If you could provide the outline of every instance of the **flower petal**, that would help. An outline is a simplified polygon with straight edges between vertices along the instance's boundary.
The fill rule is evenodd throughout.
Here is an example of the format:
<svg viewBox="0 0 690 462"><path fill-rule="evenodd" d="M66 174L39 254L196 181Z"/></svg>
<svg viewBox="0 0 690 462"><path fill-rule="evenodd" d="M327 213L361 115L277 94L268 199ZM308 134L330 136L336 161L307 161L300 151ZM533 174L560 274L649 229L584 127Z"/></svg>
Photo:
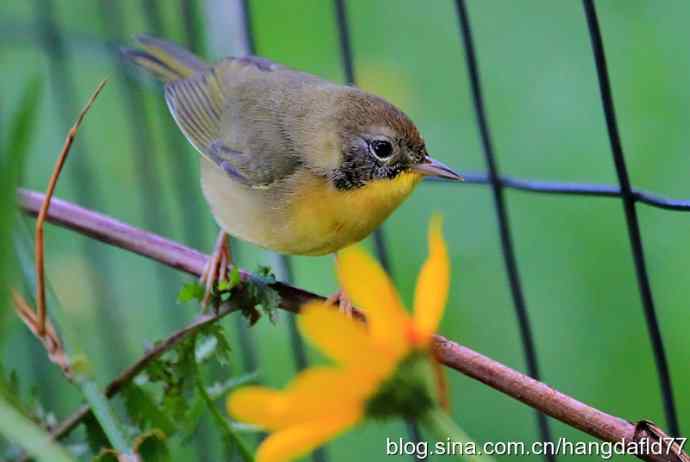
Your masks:
<svg viewBox="0 0 690 462"><path fill-rule="evenodd" d="M371 334L377 343L385 345L397 359L407 351L407 345L405 333L409 325L409 318L401 302L396 289L387 275L378 263L358 246L351 246L339 252L337 258L337 271L340 284L346 295L354 304L365 312Z"/></svg>
<svg viewBox="0 0 690 462"><path fill-rule="evenodd" d="M260 386L247 386L239 389L230 394L227 401L227 409L229 414L239 421L259 426L266 429L272 430L281 428L286 425L286 416L289 411L289 399L284 392Z"/></svg>
<svg viewBox="0 0 690 462"><path fill-rule="evenodd" d="M272 434L263 441L257 451L256 462L283 462L291 460L306 454L331 438L355 425L363 416L363 408L343 409L340 413L332 414L324 418L293 426Z"/></svg>
<svg viewBox="0 0 690 462"><path fill-rule="evenodd" d="M349 369L330 367L311 367L298 374L287 387L286 392L289 396L292 403L300 409L291 409L294 414L317 415L326 411L330 408L339 406L342 401L364 401L379 383L374 383L370 380L366 381L361 380L363 376L355 369ZM310 420L307 416L306 420Z"/></svg>
<svg viewBox="0 0 690 462"><path fill-rule="evenodd" d="M309 369L300 374L288 387L291 405L290 414L291 425L299 424L317 419L323 419L341 412L345 409L364 408L365 403L378 388L381 380L372 380L369 374L360 374L358 370L354 369L317 368Z"/></svg>
<svg viewBox="0 0 690 462"><path fill-rule="evenodd" d="M302 309L302 313L298 320L301 332L324 353L337 362L345 366L356 366L378 371L388 368L386 363L391 361L387 355L377 354L378 350L372 342L372 338L364 324L351 318L340 312L332 306L319 302L306 304Z"/></svg>
<svg viewBox="0 0 690 462"><path fill-rule="evenodd" d="M230 395L227 404L229 414L243 422L253 424L269 430L277 430L328 416L339 411L344 407L352 407L361 406L378 385L367 376L350 370L330 367L312 367L297 375L283 391L261 386L251 386L241 388Z"/></svg>
<svg viewBox="0 0 690 462"><path fill-rule="evenodd" d="M415 302L414 321L416 333L420 336L421 344L426 345L437 328L444 311L447 300L450 282L450 260L442 232L442 219L438 216L434 216L430 224L428 236L429 255L420 272L417 283L415 294Z"/></svg>

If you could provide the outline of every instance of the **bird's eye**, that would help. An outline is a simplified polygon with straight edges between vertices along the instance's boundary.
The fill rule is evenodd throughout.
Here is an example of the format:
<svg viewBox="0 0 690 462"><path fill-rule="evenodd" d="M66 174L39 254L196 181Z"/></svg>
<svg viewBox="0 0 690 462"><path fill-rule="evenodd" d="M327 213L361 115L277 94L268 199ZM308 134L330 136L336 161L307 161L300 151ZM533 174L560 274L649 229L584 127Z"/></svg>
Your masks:
<svg viewBox="0 0 690 462"><path fill-rule="evenodd" d="M393 153L393 147L389 141L383 140L373 140L370 145L370 149L373 154L378 158L384 160L390 157Z"/></svg>

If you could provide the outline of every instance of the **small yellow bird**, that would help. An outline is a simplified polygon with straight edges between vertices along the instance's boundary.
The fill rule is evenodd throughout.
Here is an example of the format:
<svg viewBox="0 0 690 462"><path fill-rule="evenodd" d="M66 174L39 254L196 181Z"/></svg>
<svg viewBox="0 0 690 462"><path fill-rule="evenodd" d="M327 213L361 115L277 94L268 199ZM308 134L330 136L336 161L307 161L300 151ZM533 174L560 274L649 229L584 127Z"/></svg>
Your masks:
<svg viewBox="0 0 690 462"><path fill-rule="evenodd" d="M165 83L165 98L176 123L189 141L201 154L201 181L203 192L220 227L230 235L283 254L300 255L322 255L334 252L367 236L397 208L424 176L437 176L453 180L462 179L453 170L428 156L424 142L413 122L400 110L383 99L353 87L336 84L306 73L296 71L259 57L226 58L210 66L189 52L169 42L142 35L137 39L141 49L122 49L125 55ZM213 261L218 264L223 247L221 236Z"/></svg>

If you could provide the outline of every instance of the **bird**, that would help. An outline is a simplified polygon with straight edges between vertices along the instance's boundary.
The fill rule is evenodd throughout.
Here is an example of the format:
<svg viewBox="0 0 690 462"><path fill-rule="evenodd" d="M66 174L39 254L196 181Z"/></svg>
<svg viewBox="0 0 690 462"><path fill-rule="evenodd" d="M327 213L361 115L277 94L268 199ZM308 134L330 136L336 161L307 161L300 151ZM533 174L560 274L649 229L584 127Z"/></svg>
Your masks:
<svg viewBox="0 0 690 462"><path fill-rule="evenodd" d="M227 240L228 235L286 255L320 256L334 253L367 237L405 200L424 177L433 176L453 181L461 180L461 175L429 155L424 140L412 120L401 110L384 99L353 86L339 84L256 56L227 57L211 65L173 42L145 35L136 37L138 48L121 48L123 55L164 83L164 97L170 112L183 135L200 154L201 190L221 231L202 279L206 286L205 305L215 284L226 275L227 265L232 259ZM334 299L347 306L347 294L337 293Z"/></svg>

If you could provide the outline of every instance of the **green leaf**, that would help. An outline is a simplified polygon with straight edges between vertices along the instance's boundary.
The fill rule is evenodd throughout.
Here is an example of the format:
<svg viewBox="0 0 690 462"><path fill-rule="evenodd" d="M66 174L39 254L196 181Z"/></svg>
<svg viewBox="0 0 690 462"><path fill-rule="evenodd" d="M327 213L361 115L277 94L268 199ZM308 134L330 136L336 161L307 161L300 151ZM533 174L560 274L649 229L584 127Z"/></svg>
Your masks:
<svg viewBox="0 0 690 462"><path fill-rule="evenodd" d="M0 260L0 332L3 324L4 312L9 305L9 285L14 279L13 274L16 266L12 258L11 236L17 212L15 206L7 206L15 203L16 187L31 143L35 137L35 125L41 92L41 82L38 78L34 78L26 85L20 101L18 110L10 122L7 146L0 146L0 204L4 204L0 209L0 255L4 256ZM0 333L1 338L5 337Z"/></svg>
<svg viewBox="0 0 690 462"><path fill-rule="evenodd" d="M245 445L235 432L230 423L220 412L207 392L202 373L197 362L195 365L196 369L194 375L198 392L210 413L211 413L212 421L216 426L223 437L223 441L227 451L230 455L237 449L242 459L246 462L253 462L254 460L252 453Z"/></svg>
<svg viewBox="0 0 690 462"><path fill-rule="evenodd" d="M127 412L132 421L136 423L141 430L147 430L151 428L157 428L161 430L166 434L170 435L175 432L176 426L172 419L164 413L151 395L142 388L133 384L129 384L122 392L124 399Z"/></svg>
<svg viewBox="0 0 690 462"><path fill-rule="evenodd" d="M158 429L153 429L144 433L135 439L134 444L135 452L140 456L142 461L149 462L168 462L172 460L170 453L166 444L166 436L164 432Z"/></svg>
<svg viewBox="0 0 690 462"><path fill-rule="evenodd" d="M3 399L12 406L25 417L43 428L52 428L56 423L55 415L45 410L38 398L38 392L37 388L23 391L17 374L14 370L7 374L0 362L0 399Z"/></svg>
<svg viewBox="0 0 690 462"><path fill-rule="evenodd" d="M177 298L177 303L185 303L194 300L200 301L203 299L205 292L205 288L195 280L184 285L183 286L178 293Z"/></svg>
<svg viewBox="0 0 690 462"><path fill-rule="evenodd" d="M280 306L281 298L277 291L270 286L276 282L276 279L270 268L266 266L259 266L257 271L246 284L246 288L243 294L243 298L238 305L243 307L242 313L248 319L251 325L255 324L258 320L261 314L266 315L273 324L277 319L277 311Z"/></svg>
<svg viewBox="0 0 690 462"><path fill-rule="evenodd" d="M27 417L31 418L30 410L21 400L21 396L18 377L15 371L6 376L3 366L0 363L0 398L4 399Z"/></svg>
<svg viewBox="0 0 690 462"><path fill-rule="evenodd" d="M270 267L263 265L259 265L257 269L256 275L261 278L263 283L267 285L272 284L276 282L276 278Z"/></svg>
<svg viewBox="0 0 690 462"><path fill-rule="evenodd" d="M482 447L469 437L462 428L460 428L444 409L436 407L424 415L420 420L421 426L431 433L440 441L451 441L459 443L466 447L472 446L477 447ZM486 455L476 455L464 457L457 455L453 459L464 461L469 459L473 462L497 462L493 457Z"/></svg>
<svg viewBox="0 0 690 462"><path fill-rule="evenodd" d="M204 401L199 394L196 389L195 390L191 403L188 407L187 413L183 422L182 422L180 431L182 439L185 443L189 443L193 439L200 424L206 408Z"/></svg>
<svg viewBox="0 0 690 462"><path fill-rule="evenodd" d="M224 279L218 283L217 287L219 291L229 291L240 284L241 280L241 275L238 266L232 266L228 279Z"/></svg>
<svg viewBox="0 0 690 462"><path fill-rule="evenodd" d="M95 382L89 379L84 379L79 383L82 394L92 410L93 414L103 430L113 448L119 452L125 454L130 454L133 452L129 446L122 430L122 426L114 414L106 397L100 390Z"/></svg>
<svg viewBox="0 0 690 462"><path fill-rule="evenodd" d="M238 266L234 265L233 266L229 276L230 288L233 288L239 285L241 281L241 275Z"/></svg>
<svg viewBox="0 0 690 462"><path fill-rule="evenodd" d="M195 355L194 342L188 338L179 343L174 349L165 353L161 358L152 362L146 370L146 374L151 382L160 383L163 387L163 395L160 405L161 411L175 422L186 424L191 409L190 404L194 402L196 393L194 385Z"/></svg>
<svg viewBox="0 0 690 462"><path fill-rule="evenodd" d="M25 417L5 400L0 397L0 435L24 448L29 455L33 457L38 461L53 462L74 462L74 459L62 448L51 440L50 436L42 429Z"/></svg>
<svg viewBox="0 0 690 462"><path fill-rule="evenodd" d="M225 365L229 364L231 348L229 342L221 325L216 323L212 323L202 328L198 335L200 336L196 343L195 357L197 363L202 363L212 357L216 359L220 364Z"/></svg>
<svg viewBox="0 0 690 462"><path fill-rule="evenodd" d="M102 450L110 447L110 444L98 421L94 418L93 414L89 414L84 420L84 423L86 431L87 442L90 449L93 454L100 454Z"/></svg>
<svg viewBox="0 0 690 462"><path fill-rule="evenodd" d="M135 391L126 390L126 405L132 418L142 428L151 427L160 429L171 435L174 431L184 442L195 435L200 421L206 410L206 405L197 383L198 365L213 358L221 363L229 361L230 345L220 324L210 324L200 329L197 334L180 342L175 348L167 352L148 366L145 373L138 376L136 382L154 390L162 386L159 393L150 394L140 387Z"/></svg>
<svg viewBox="0 0 690 462"><path fill-rule="evenodd" d="M241 282L241 275L239 270L237 266L233 266L231 270L228 278L222 280L217 284L215 296L219 298L221 302L226 302L232 298L233 293L233 289L238 286Z"/></svg>
<svg viewBox="0 0 690 462"><path fill-rule="evenodd" d="M264 288L263 297L264 303L262 303L261 308L264 314L268 316L269 320L274 324L276 323L277 319L277 312L280 307L281 298L277 291L271 287L267 286Z"/></svg>
<svg viewBox="0 0 690 462"><path fill-rule="evenodd" d="M112 449L102 449L92 460L92 462L119 462L118 456L118 452Z"/></svg>
<svg viewBox="0 0 690 462"><path fill-rule="evenodd" d="M275 323L277 319L276 313L280 306L281 298L277 291L268 285L261 283L256 283L254 286L253 296L254 308L267 316L272 323Z"/></svg>

